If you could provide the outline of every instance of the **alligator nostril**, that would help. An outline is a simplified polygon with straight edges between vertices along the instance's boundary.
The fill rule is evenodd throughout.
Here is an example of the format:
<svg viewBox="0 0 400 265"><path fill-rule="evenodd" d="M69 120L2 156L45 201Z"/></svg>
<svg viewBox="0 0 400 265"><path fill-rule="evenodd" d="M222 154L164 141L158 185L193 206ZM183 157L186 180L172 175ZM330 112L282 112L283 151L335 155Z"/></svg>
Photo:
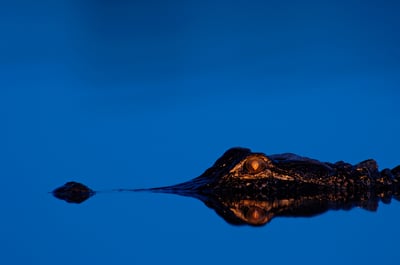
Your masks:
<svg viewBox="0 0 400 265"><path fill-rule="evenodd" d="M95 194L95 191L92 190L88 187L82 184L77 182L72 181L66 183L62 186L56 189L52 192L55 197L65 201L69 203L81 203L89 198Z"/></svg>

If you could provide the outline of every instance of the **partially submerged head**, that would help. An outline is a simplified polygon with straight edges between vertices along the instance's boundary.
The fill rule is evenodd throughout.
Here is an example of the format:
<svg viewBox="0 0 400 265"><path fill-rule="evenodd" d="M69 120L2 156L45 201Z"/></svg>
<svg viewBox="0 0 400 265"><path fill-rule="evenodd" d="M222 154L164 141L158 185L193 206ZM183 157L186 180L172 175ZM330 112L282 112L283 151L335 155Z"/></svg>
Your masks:
<svg viewBox="0 0 400 265"><path fill-rule="evenodd" d="M317 179L311 177L316 176L331 175L333 169L328 165L315 160L289 153L277 155L266 155L262 153L255 153L245 148L231 148L224 153L215 163L200 176L192 181L206 180L206 189L223 190L231 189L235 190L240 189L263 189L272 184L277 188L285 186L292 182L296 182L297 185L306 184L312 182L314 185Z"/></svg>

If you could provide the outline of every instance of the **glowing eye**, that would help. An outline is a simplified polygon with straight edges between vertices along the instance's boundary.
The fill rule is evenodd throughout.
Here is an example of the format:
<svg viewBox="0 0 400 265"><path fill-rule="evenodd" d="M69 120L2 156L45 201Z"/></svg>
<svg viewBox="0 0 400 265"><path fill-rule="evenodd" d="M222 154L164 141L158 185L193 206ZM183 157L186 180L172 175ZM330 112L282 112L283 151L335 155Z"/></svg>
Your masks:
<svg viewBox="0 0 400 265"><path fill-rule="evenodd" d="M249 220L256 221L260 220L261 219L265 218L265 213L263 209L257 207L253 207L249 209L246 215L246 216Z"/></svg>
<svg viewBox="0 0 400 265"><path fill-rule="evenodd" d="M256 206L254 206L249 208L245 214L245 217L248 223L252 224L253 225L261 225L267 223L271 218L267 212L263 209Z"/></svg>
<svg viewBox="0 0 400 265"><path fill-rule="evenodd" d="M256 157L251 157L253 158L249 158L245 163L245 167L248 172L253 174L258 173L265 169L266 166L265 161L260 158Z"/></svg>

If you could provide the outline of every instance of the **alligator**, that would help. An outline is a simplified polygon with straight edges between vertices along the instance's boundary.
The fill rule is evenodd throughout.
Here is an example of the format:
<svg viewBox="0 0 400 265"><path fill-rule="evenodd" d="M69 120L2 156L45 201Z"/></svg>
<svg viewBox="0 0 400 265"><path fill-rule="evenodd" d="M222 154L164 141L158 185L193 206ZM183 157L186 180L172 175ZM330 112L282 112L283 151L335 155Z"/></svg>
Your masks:
<svg viewBox="0 0 400 265"><path fill-rule="evenodd" d="M227 222L234 225L242 225L261 226L267 224L275 217L311 217L325 212L329 210L347 210L357 207L376 212L379 202L390 203L392 198L400 201L400 166L390 169L378 170L377 164L372 158L354 165L341 161L334 163L324 162L290 153L271 155L253 152L246 148L235 147L228 150L209 168L198 177L186 182L171 186L143 189L115 189L116 192L131 191L135 192L144 191L182 195L196 198L204 202L206 206L213 209ZM70 203L80 203L98 193L85 185L78 182L71 181L56 189L52 192L54 196Z"/></svg>

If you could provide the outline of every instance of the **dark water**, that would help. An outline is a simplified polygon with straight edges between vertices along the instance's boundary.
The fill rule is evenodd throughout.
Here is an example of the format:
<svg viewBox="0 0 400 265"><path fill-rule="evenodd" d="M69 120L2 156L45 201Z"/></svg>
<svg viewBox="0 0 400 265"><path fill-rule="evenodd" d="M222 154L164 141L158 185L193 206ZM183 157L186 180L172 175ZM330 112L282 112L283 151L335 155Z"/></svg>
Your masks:
<svg viewBox="0 0 400 265"><path fill-rule="evenodd" d="M244 146L267 154L289 152L333 162L340 160L355 163L368 158L376 158L381 168L392 168L400 163L399 119L400 73L399 5L391 1L342 1L262 2L201 1L201 5L190 1L126 1L32 2L1 4L0 13L0 53L1 169L2 180L0 253L3 264L213 264L271 263L346 264L397 264L400 211L400 203L381 204L376 214L363 210L335 211L313 218L277 218L263 228L230 226L197 200L167 194L101 194L80 205L72 205L53 198L48 192L70 180L81 181L96 189L153 187L178 183L198 176L231 146Z"/></svg>

